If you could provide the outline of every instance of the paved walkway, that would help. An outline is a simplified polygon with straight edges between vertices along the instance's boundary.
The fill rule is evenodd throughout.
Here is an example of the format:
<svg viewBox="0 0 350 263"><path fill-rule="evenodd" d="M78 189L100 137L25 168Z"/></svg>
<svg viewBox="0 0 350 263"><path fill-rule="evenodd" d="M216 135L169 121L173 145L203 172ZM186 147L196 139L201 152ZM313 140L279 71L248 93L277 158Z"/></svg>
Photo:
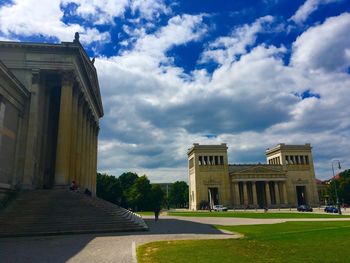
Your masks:
<svg viewBox="0 0 350 263"><path fill-rule="evenodd" d="M215 239L236 238L240 236L229 233L225 233L218 230L207 224L174 218L167 218L163 217L157 222L150 218L145 220L150 228L149 232L136 232L105 234L97 234L75 235L44 237L0 238L0 261L9 263L14 262L82 262L86 263L91 262L105 262L136 263L136 257L135 252L138 245L154 241L163 240L208 239Z"/></svg>
<svg viewBox="0 0 350 263"><path fill-rule="evenodd" d="M240 236L224 233L212 227L213 224L230 225L269 224L291 221L319 221L342 220L350 220L350 218L302 219L257 219L235 218L225 218L183 217L179 217L163 216L158 222L154 222L153 217L144 216L145 220L151 230L147 232L113 233L114 234L96 234L57 236L49 237L3 238L0 239L0 256L1 262L48 262L52 263L59 262L101 262L136 263L136 257L135 252L138 245L154 241L161 240L198 239L215 239L236 238Z"/></svg>

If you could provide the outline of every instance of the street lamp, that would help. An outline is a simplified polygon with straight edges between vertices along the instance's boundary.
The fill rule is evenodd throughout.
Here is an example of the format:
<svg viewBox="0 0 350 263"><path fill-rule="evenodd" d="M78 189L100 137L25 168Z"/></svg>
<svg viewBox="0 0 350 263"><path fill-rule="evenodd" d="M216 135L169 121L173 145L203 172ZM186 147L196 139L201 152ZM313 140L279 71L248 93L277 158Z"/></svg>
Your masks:
<svg viewBox="0 0 350 263"><path fill-rule="evenodd" d="M334 186L335 193L336 197L336 201L338 210L338 213L341 215L342 214L340 206L338 194L337 189L336 183L334 169L334 165L333 167L334 162L337 162L339 171L341 169L340 162L339 160L333 160L332 163L333 178Z"/></svg>

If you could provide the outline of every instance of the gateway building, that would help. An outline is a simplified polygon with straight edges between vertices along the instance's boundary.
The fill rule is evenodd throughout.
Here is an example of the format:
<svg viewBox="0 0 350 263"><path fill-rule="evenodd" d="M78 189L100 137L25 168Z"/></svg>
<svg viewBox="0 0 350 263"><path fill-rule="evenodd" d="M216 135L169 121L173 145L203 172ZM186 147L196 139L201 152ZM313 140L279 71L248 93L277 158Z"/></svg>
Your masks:
<svg viewBox="0 0 350 263"><path fill-rule="evenodd" d="M310 144L300 145L293 145L279 144L274 148L266 150L267 164L228 164L227 144L215 145L204 145L194 144L188 151L189 193L189 209L194 210L201 209L203 205L208 204L212 207L213 205L220 204L224 205L230 208L271 208L294 207L304 204L315 206L319 203L311 148Z"/></svg>

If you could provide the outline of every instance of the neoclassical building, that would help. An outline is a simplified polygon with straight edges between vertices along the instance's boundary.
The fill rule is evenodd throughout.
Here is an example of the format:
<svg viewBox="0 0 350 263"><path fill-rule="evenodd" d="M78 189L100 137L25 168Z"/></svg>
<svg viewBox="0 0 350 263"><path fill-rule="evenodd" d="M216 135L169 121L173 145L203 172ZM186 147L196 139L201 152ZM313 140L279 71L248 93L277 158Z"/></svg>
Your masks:
<svg viewBox="0 0 350 263"><path fill-rule="evenodd" d="M262 208L267 207L271 208L290 207L295 207L302 204L308 204L316 207L319 203L311 148L310 144L300 145L293 145L279 144L274 148L266 150L267 164L228 164L227 148L226 144L216 145L204 145L194 144L188 151L189 193L189 207L192 211L200 209L200 203L208 202L210 205L221 204L231 208Z"/></svg>
<svg viewBox="0 0 350 263"><path fill-rule="evenodd" d="M89 58L79 41L79 36L77 33L73 42L63 42L59 44L12 42L0 42L0 198L10 191L25 189L60 188L69 185L74 179L81 189L88 189L95 195L96 183L97 141L99 130L99 120L103 115L103 109L97 75L93 62Z"/></svg>

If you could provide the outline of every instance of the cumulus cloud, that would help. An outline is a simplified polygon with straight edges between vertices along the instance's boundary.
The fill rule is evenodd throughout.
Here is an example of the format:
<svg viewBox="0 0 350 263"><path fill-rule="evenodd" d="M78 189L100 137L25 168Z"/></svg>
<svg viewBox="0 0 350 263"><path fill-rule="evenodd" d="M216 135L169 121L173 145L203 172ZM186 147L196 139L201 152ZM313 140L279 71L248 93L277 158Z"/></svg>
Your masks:
<svg viewBox="0 0 350 263"><path fill-rule="evenodd" d="M170 14L171 12L171 8L165 4L163 0L135 0L131 1L130 6L131 9L134 14L138 12L139 13L141 18L148 20L153 20L158 18L162 14Z"/></svg>
<svg viewBox="0 0 350 263"><path fill-rule="evenodd" d="M97 41L105 42L109 40L110 36L108 32L101 32L95 28L89 27L84 27L79 24L64 23L62 20L64 13L60 7L61 0L54 0L50 1L40 0L29 0L25 1L15 0L9 4L0 7L0 31L8 38L13 38L12 35L30 36L35 35L42 35L46 37L55 37L62 41L72 41L75 32L79 32L81 35L81 41L84 43L89 43Z"/></svg>
<svg viewBox="0 0 350 263"><path fill-rule="evenodd" d="M95 26L100 25L113 25L115 18L124 16L125 12L128 10L139 15L139 17L151 21L157 18L162 14L167 14L171 13L171 9L164 4L162 0L120 0L116 1L100 0L54 0L50 1L42 0L15 0L0 7L0 31L4 36L1 38L11 39L15 39L17 35L26 36L40 35L46 37L52 37L56 38L60 41L71 41L75 32L81 33L81 41L86 44L97 42L101 43L110 41L110 36L109 32L102 32ZM65 16L76 16L88 23L75 23L65 22Z"/></svg>
<svg viewBox="0 0 350 263"><path fill-rule="evenodd" d="M61 3L65 6L73 3L77 5L76 9L73 11L77 14L85 19L88 19L92 21L96 24L102 24L113 23L115 17L123 16L124 13L129 4L129 0L120 0L116 1L102 0L61 0Z"/></svg>
<svg viewBox="0 0 350 263"><path fill-rule="evenodd" d="M320 5L324 5L335 2L339 2L343 0L306 0L304 4L300 6L296 12L290 19L291 20L298 24L300 24L304 22L309 16L312 13L317 10Z"/></svg>
<svg viewBox="0 0 350 263"><path fill-rule="evenodd" d="M98 72L105 112L101 125L99 145L99 170L116 175L128 170L148 175L153 182L167 182L187 178L186 150L195 142L206 144L218 144L224 142L228 144L230 162L265 162L264 150L279 143L299 144L309 142L314 146L315 164L318 178L327 178L329 174L329 162L331 158L340 159L345 167L350 165L346 157L350 155L349 121L350 111L348 105L350 78L348 72L350 53L350 45L346 30L349 26L349 13L327 19L323 24L316 25L301 33L289 50L289 45L266 44L259 38L260 34L278 33L277 17L264 16L249 24L238 24L227 33L214 38L207 38L211 28L206 22L207 14L172 14L172 10L160 0L131 1L82 0L22 1L16 0L0 7L0 39L12 39L18 36L44 35L54 37L62 41L71 41L75 31L81 32L81 38L85 43L102 42L112 39L108 32L100 32L101 25L115 27L116 17L123 18L127 12L129 16L119 33L123 34L123 42L119 50L109 57L101 56L96 58L95 65ZM190 72L177 63L173 48L184 47L194 42L203 49L198 62ZM316 7L301 10L295 21L304 21ZM69 16L77 16L82 22L67 22ZM306 1L305 6L317 2L317 6L326 1ZM215 66L209 71L205 66L212 61ZM305 93L318 95L309 97L300 95ZM284 61L291 54L290 64ZM161 25L154 26L162 19Z"/></svg>
<svg viewBox="0 0 350 263"><path fill-rule="evenodd" d="M191 41L196 41L206 33L206 26L202 23L203 15L188 15L184 14L175 16L169 19L167 25L161 28L152 34L146 34L144 31L140 32L132 50L125 50L118 59L119 64L127 66L128 62L137 67L138 63L144 71L146 66L149 71L150 70L158 67L160 63L166 64L171 63L171 58L166 56L166 52L173 47L176 46L185 44Z"/></svg>
<svg viewBox="0 0 350 263"><path fill-rule="evenodd" d="M336 17L329 18L322 24L310 28L299 36L293 44L293 51L291 59L291 65L305 69L331 71L346 71L350 65L350 39L348 35L350 26L350 13L344 13Z"/></svg>
<svg viewBox="0 0 350 263"><path fill-rule="evenodd" d="M247 48L255 44L257 36L257 33L260 33L265 30L265 27L269 24L273 22L274 18L271 16L266 16L258 19L252 24L246 24L242 26L239 26L232 31L231 35L217 38L217 39L209 44L207 48L203 53L201 59L202 63L213 61L222 64L236 60L237 55L245 54L247 52Z"/></svg>
<svg viewBox="0 0 350 263"><path fill-rule="evenodd" d="M307 70L300 64L292 63L286 66L283 60L287 48L255 43L257 34L267 29L260 23L270 23L274 18L262 18L249 25L243 25L234 29L230 35L220 37L210 43L220 43L221 55L220 65L211 74L204 69L184 73L183 69L173 64L172 58L166 52L176 45L184 45L191 41L198 41L206 31L202 18L195 16L183 16L170 19L166 26L151 34L142 33L138 37L132 49L121 53L115 57L96 59L96 65L99 72L105 107L109 109L103 120L105 130L101 130L101 142L100 169L116 173L122 172L122 167L130 165L128 159L132 157L134 171L148 174L153 181L164 182L176 179L186 180L186 151L194 142L210 144L226 142L229 146L230 162L264 162L265 158L264 153L265 149L281 142L295 144L310 142L314 146L315 162L318 178L328 178L327 163L329 156L349 155L348 131L350 127L349 114L346 104L349 96L349 75L343 72L332 71L327 73ZM301 48L300 38L294 43L293 62L298 51L296 47ZM319 96L303 98L294 94L302 94L306 91ZM332 143L342 145L333 152L330 147ZM203 57L208 55L209 47L203 51ZM209 138L202 135L207 133L216 135ZM236 59L232 59L232 54L241 54ZM308 61L304 62L308 65L312 60L310 56ZM226 48L234 51L226 52Z"/></svg>

